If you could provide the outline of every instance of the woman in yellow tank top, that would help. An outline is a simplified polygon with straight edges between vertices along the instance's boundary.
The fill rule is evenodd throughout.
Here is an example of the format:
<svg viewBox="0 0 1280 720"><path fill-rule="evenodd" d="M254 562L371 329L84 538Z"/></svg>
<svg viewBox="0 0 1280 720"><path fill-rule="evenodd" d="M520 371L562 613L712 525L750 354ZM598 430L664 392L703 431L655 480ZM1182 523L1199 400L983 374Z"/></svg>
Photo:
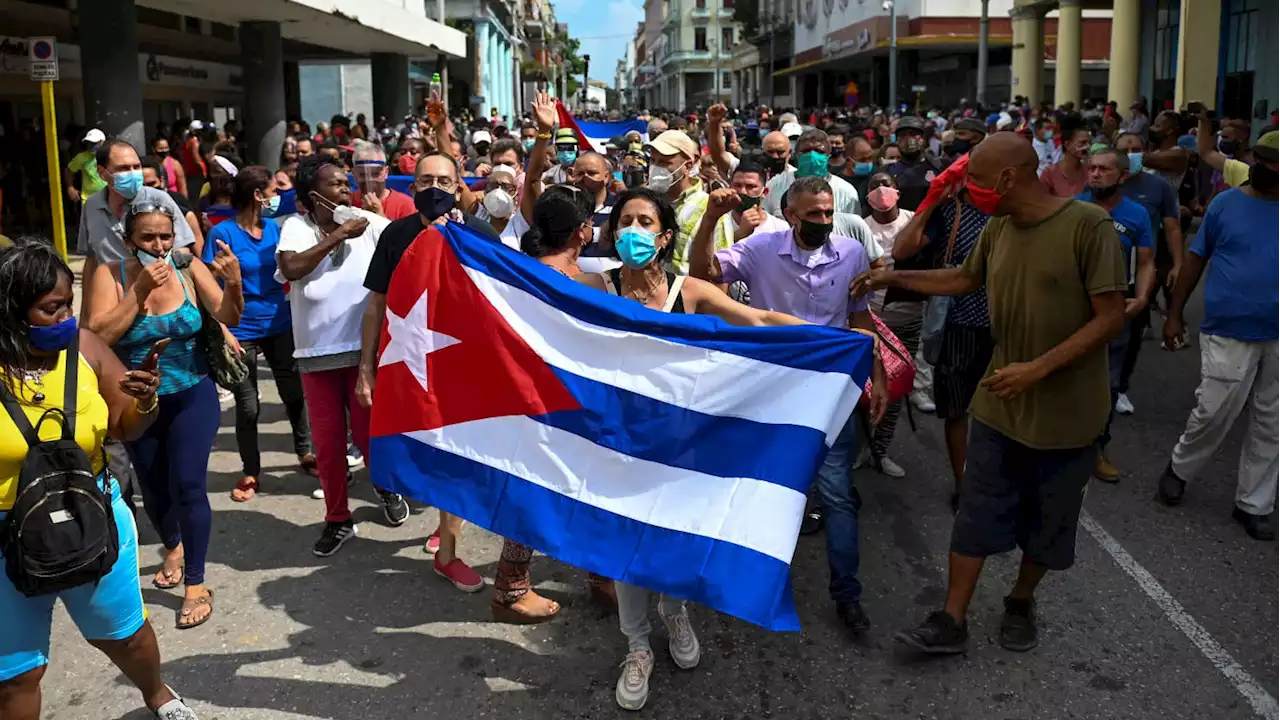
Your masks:
<svg viewBox="0 0 1280 720"><path fill-rule="evenodd" d="M93 333L79 330L72 312L73 278L71 271L49 244L36 239L0 251L0 288L4 288L7 300L0 307L0 381L6 384L33 425L47 409L64 407L66 362L79 362L76 386L75 438L110 492L119 544L118 558L108 573L95 582L54 593L29 597L18 591L6 572L0 579L0 718L7 720L38 720L40 716L40 682L47 664L54 602L60 598L87 641L105 653L142 692L145 704L160 720L195 720L196 716L161 679L159 648L152 628L147 620L138 583L137 529L114 479L104 474L102 445L107 434L122 441L138 438L152 422L157 406L158 373L149 370L127 370L112 351ZM7 412L0 411L0 526L7 522L29 446ZM55 439L62 427L47 421L39 426L40 438ZM79 356L68 359L68 347L78 338Z"/></svg>

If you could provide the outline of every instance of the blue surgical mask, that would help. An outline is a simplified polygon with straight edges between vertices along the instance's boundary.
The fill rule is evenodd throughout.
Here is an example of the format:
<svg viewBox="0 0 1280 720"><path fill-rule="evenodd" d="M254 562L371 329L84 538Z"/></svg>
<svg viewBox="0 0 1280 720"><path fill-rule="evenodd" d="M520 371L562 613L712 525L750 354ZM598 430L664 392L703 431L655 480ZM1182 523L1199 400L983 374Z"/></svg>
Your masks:
<svg viewBox="0 0 1280 720"><path fill-rule="evenodd" d="M268 199L266 204L264 205L262 213L264 217L269 218L274 217L279 211L281 203L281 198L278 194Z"/></svg>
<svg viewBox="0 0 1280 720"><path fill-rule="evenodd" d="M28 331L29 343L35 349L46 352L56 352L68 348L78 331L77 321L74 315L65 320L50 326L30 326Z"/></svg>
<svg viewBox="0 0 1280 720"><path fill-rule="evenodd" d="M855 176L862 177L869 175L875 170L875 162L861 162L859 163L855 163L853 171Z"/></svg>
<svg viewBox="0 0 1280 720"><path fill-rule="evenodd" d="M796 177L826 177L829 173L829 155L816 151L807 151L798 157L796 163Z"/></svg>
<svg viewBox="0 0 1280 720"><path fill-rule="evenodd" d="M139 248L134 251L135 257L141 265L145 268L168 259L169 253L157 256Z"/></svg>
<svg viewBox="0 0 1280 720"><path fill-rule="evenodd" d="M1044 141L1052 140L1055 134L1053 130L1046 130L1044 133Z"/></svg>
<svg viewBox="0 0 1280 720"><path fill-rule="evenodd" d="M124 198L128 200L134 199L138 194L143 186L143 175L141 170L120 171L113 175L113 186L117 192Z"/></svg>
<svg viewBox="0 0 1280 720"><path fill-rule="evenodd" d="M1128 156L1129 170L1129 175L1135 175L1143 170L1144 153L1140 152L1130 152Z"/></svg>
<svg viewBox="0 0 1280 720"><path fill-rule="evenodd" d="M522 141L522 144L526 153L532 150L535 144L536 140L533 138L527 138Z"/></svg>
<svg viewBox="0 0 1280 720"><path fill-rule="evenodd" d="M571 165L576 161L577 155L577 150L558 150L556 154L558 163L563 166L567 166Z"/></svg>
<svg viewBox="0 0 1280 720"><path fill-rule="evenodd" d="M620 230L615 246L621 260L628 267L634 269L640 269L648 265L656 255L656 233L639 227L631 226Z"/></svg>

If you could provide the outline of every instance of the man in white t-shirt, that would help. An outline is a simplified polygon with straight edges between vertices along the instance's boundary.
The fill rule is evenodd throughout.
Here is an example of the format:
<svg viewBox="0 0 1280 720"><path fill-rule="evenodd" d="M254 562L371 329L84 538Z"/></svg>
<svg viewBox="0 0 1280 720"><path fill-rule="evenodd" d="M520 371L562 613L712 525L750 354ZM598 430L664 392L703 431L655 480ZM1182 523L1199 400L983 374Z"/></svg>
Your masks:
<svg viewBox="0 0 1280 720"><path fill-rule="evenodd" d="M860 199L856 190L844 179L831 173L828 166L831 149L827 134L821 130L814 129L803 133L797 141L792 162L793 168L774 175L768 182L764 202L766 212L782 218L782 198L798 178L813 176L824 178L832 188L836 213L860 214Z"/></svg>
<svg viewBox="0 0 1280 720"><path fill-rule="evenodd" d="M363 283L382 230L390 223L386 218L352 207L346 171L321 154L301 159L295 179L298 205L307 213L289 218L282 227L277 253L277 281L288 282L295 350L311 427L318 471L326 505L325 528L312 550L316 556L329 557L357 533L348 505L349 471L346 458L348 429L363 457L369 457L370 411L354 400L360 359L362 318L369 293ZM408 516L408 505L400 495L375 488L382 502L384 517L391 526L403 525Z"/></svg>

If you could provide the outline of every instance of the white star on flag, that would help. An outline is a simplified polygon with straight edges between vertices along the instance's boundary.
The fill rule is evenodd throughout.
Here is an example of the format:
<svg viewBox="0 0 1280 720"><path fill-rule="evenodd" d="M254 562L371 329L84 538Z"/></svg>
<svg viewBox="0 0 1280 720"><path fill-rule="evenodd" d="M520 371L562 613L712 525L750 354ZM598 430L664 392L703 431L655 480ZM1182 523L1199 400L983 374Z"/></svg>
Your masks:
<svg viewBox="0 0 1280 720"><path fill-rule="evenodd" d="M454 337L431 330L427 327L428 305L427 291L425 290L405 317L398 316L388 307L386 311L387 328L390 338L389 342L379 361L379 367L403 362L420 384L424 392L428 391L427 364L427 355L461 342Z"/></svg>

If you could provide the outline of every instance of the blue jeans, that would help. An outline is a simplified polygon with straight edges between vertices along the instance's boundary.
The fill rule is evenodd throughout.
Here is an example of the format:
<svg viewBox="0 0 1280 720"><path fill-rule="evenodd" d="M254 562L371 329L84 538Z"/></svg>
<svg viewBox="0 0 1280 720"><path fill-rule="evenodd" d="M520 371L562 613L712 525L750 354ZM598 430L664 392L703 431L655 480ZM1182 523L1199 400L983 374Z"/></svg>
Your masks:
<svg viewBox="0 0 1280 720"><path fill-rule="evenodd" d="M815 487L825 519L828 561L830 573L830 591L833 602L842 603L860 600L862 589L857 577L860 563L857 513L861 503L857 492L852 485L851 466L859 451L863 436L860 425L861 411L855 410L835 440L818 472Z"/></svg>
<svg viewBox="0 0 1280 720"><path fill-rule="evenodd" d="M1108 363L1111 406L1106 424L1098 440L1098 446L1105 449L1111 439L1110 428L1115 415L1114 407L1122 384L1122 376L1125 359L1127 354L1132 328L1127 324L1119 335L1108 343ZM1141 343L1141 336L1138 335L1137 343Z"/></svg>

